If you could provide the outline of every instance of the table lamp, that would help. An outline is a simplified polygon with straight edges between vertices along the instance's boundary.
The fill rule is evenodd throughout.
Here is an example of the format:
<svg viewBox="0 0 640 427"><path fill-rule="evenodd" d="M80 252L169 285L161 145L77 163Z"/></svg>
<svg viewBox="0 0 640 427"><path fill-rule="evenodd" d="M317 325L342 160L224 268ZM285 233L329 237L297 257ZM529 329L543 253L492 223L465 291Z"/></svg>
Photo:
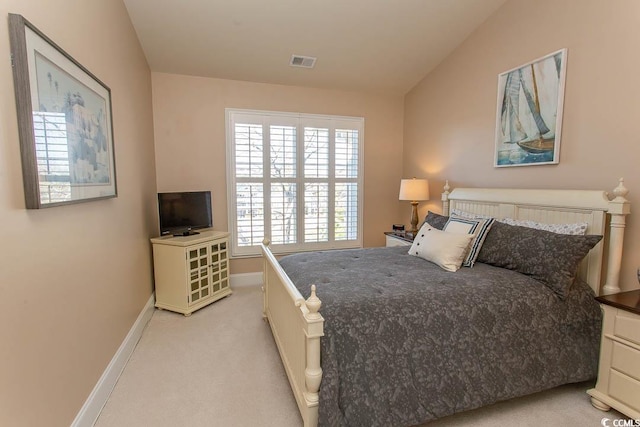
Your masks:
<svg viewBox="0 0 640 427"><path fill-rule="evenodd" d="M412 208L411 221L411 233L417 233L418 215L417 208L419 201L424 201L429 199L429 192L428 181L425 179L416 179L415 177L411 179L402 179L401 182L399 196L399 200L407 201L411 201Z"/></svg>

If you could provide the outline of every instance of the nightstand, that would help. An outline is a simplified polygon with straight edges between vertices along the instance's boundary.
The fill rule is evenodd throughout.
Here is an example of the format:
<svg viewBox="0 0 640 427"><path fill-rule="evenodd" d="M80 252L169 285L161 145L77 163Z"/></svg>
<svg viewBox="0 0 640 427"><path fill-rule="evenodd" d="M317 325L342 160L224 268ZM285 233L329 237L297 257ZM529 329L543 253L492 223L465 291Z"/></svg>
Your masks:
<svg viewBox="0 0 640 427"><path fill-rule="evenodd" d="M601 343L598 378L595 388L588 390L593 406L604 411L608 410L612 407L632 419L640 419L640 289L611 295L601 296L596 298L601 305L604 314Z"/></svg>
<svg viewBox="0 0 640 427"><path fill-rule="evenodd" d="M411 246L413 242L415 235L409 232L385 232L386 240L386 247L399 246Z"/></svg>

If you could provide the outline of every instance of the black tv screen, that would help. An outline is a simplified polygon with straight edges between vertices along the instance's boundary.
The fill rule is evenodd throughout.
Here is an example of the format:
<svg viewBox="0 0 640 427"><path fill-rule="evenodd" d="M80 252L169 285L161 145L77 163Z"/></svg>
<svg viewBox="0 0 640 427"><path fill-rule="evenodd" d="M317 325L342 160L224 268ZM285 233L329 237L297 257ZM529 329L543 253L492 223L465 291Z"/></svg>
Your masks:
<svg viewBox="0 0 640 427"><path fill-rule="evenodd" d="M182 235L197 234L190 230L212 227L211 195L211 191L199 191L195 192L182 192L158 193L159 220L161 235L169 234Z"/></svg>

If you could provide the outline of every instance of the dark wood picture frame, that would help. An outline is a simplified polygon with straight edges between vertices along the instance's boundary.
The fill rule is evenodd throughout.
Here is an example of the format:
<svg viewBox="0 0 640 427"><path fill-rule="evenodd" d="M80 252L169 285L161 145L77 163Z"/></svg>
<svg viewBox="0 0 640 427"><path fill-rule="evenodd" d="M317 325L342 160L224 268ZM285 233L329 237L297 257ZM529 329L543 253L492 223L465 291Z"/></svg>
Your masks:
<svg viewBox="0 0 640 427"><path fill-rule="evenodd" d="M17 14L9 14L10 41L26 207L30 209L36 209L116 197L117 193L111 99L111 91L107 86L22 16Z"/></svg>

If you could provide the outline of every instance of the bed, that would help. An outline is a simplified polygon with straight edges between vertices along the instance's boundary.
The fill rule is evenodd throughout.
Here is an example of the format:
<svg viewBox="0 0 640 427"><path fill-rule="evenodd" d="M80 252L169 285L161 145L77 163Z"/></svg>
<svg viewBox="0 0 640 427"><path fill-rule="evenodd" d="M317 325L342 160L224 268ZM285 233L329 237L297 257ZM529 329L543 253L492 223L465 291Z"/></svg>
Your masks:
<svg viewBox="0 0 640 427"><path fill-rule="evenodd" d="M270 325L305 426L328 425L415 425L458 412L569 383L596 377L600 331L600 311L592 295L617 292L626 216L630 209L622 179L610 199L605 191L537 190L450 188L446 185L442 196L444 216L455 210L483 217L520 219L552 224L586 223L586 234L605 236L588 253L578 268L578 278L559 299L557 292L529 275L481 262L452 274L431 263L407 254L407 247L384 248L297 254L277 261L265 241L262 246L264 262L264 315Z"/></svg>

